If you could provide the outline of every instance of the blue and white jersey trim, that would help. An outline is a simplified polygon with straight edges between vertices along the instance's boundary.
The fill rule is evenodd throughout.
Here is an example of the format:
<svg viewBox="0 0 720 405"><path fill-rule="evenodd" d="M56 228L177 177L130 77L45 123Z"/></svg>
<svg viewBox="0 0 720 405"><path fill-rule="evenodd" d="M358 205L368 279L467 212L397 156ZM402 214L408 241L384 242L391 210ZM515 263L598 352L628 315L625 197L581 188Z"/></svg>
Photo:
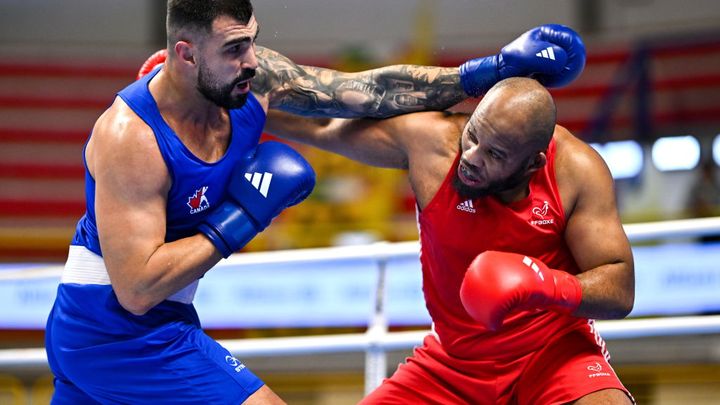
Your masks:
<svg viewBox="0 0 720 405"><path fill-rule="evenodd" d="M68 284L93 285L111 285L111 283L103 258L88 249L84 246L70 245L69 254L61 278L61 283ZM194 282L167 298L167 300L187 304L192 304L198 286L199 280L195 280Z"/></svg>

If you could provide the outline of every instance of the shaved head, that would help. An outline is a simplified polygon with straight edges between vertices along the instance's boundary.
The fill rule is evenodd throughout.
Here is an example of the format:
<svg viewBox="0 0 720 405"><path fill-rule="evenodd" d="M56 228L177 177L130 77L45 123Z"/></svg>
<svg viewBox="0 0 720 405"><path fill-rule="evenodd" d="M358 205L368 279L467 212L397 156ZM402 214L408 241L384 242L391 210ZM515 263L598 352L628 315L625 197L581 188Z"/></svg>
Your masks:
<svg viewBox="0 0 720 405"><path fill-rule="evenodd" d="M488 91L476 108L473 117L481 115L510 120L507 124L520 130L525 141L542 150L546 148L552 137L556 121L556 108L552 97L545 87L534 79L519 77L515 77L500 81Z"/></svg>
<svg viewBox="0 0 720 405"><path fill-rule="evenodd" d="M504 195L509 201L523 193L532 175L546 164L546 152L555 130L556 110L554 102L548 91L535 80L527 78L511 78L501 81L491 88L478 105L463 130L460 141L461 158L458 168L458 173L452 181L456 189L464 197L475 198L487 195Z"/></svg>

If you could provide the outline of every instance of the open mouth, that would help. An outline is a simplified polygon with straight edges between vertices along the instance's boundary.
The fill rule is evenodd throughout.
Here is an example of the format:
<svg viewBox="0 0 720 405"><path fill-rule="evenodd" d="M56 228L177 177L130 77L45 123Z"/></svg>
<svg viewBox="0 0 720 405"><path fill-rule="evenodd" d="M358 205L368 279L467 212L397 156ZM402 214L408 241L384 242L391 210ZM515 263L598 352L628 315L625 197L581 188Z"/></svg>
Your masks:
<svg viewBox="0 0 720 405"><path fill-rule="evenodd" d="M461 162L458 167L458 176L463 183L467 185L472 186L479 184L480 180Z"/></svg>
<svg viewBox="0 0 720 405"><path fill-rule="evenodd" d="M244 93L248 92L250 89L250 85L251 79L247 79L236 84L236 89L237 89Z"/></svg>

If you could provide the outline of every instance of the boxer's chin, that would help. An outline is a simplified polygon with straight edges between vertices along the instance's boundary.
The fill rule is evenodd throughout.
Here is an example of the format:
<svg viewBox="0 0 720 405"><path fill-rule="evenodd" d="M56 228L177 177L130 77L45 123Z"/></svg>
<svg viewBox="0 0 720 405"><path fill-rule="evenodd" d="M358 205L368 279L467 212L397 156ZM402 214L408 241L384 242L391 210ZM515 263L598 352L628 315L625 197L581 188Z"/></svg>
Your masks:
<svg viewBox="0 0 720 405"><path fill-rule="evenodd" d="M506 179L493 181L483 187L473 187L469 186L462 181L457 173L453 176L452 185L461 197L469 199L475 199L488 196L495 195L513 190L518 188L529 182L530 177L526 175L524 170L521 168Z"/></svg>
<svg viewBox="0 0 720 405"><path fill-rule="evenodd" d="M231 91L227 91L227 92L215 94L209 94L205 95L206 99L207 99L219 107L230 110L231 109L239 109L245 105L248 97L247 93L236 94Z"/></svg>
<svg viewBox="0 0 720 405"><path fill-rule="evenodd" d="M452 180L452 185L455 190L462 198L473 199L484 197L490 194L488 188L483 188L473 187L466 184L461 180L456 172Z"/></svg>
<svg viewBox="0 0 720 405"><path fill-rule="evenodd" d="M233 94L229 95L226 99L222 100L221 104L217 104L222 107L228 109L238 109L244 106L246 102L248 97L247 92L242 94Z"/></svg>

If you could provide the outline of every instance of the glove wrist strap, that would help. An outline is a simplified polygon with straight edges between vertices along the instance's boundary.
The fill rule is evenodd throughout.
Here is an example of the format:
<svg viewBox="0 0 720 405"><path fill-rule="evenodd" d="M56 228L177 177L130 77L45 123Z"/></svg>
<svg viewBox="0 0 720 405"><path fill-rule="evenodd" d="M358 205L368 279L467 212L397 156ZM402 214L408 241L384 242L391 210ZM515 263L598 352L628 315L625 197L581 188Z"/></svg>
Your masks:
<svg viewBox="0 0 720 405"><path fill-rule="evenodd" d="M238 206L229 202L226 202L221 205L206 218L206 221L198 226L198 230L207 236L209 240L213 243L224 258L228 257L234 252L243 247L258 234L260 230L246 213Z"/></svg>
<svg viewBox="0 0 720 405"><path fill-rule="evenodd" d="M555 283L555 291L554 302L551 308L556 311L569 314L573 313L580 305L582 298L582 291L580 283L578 279L572 275L563 271L553 270L553 276Z"/></svg>

